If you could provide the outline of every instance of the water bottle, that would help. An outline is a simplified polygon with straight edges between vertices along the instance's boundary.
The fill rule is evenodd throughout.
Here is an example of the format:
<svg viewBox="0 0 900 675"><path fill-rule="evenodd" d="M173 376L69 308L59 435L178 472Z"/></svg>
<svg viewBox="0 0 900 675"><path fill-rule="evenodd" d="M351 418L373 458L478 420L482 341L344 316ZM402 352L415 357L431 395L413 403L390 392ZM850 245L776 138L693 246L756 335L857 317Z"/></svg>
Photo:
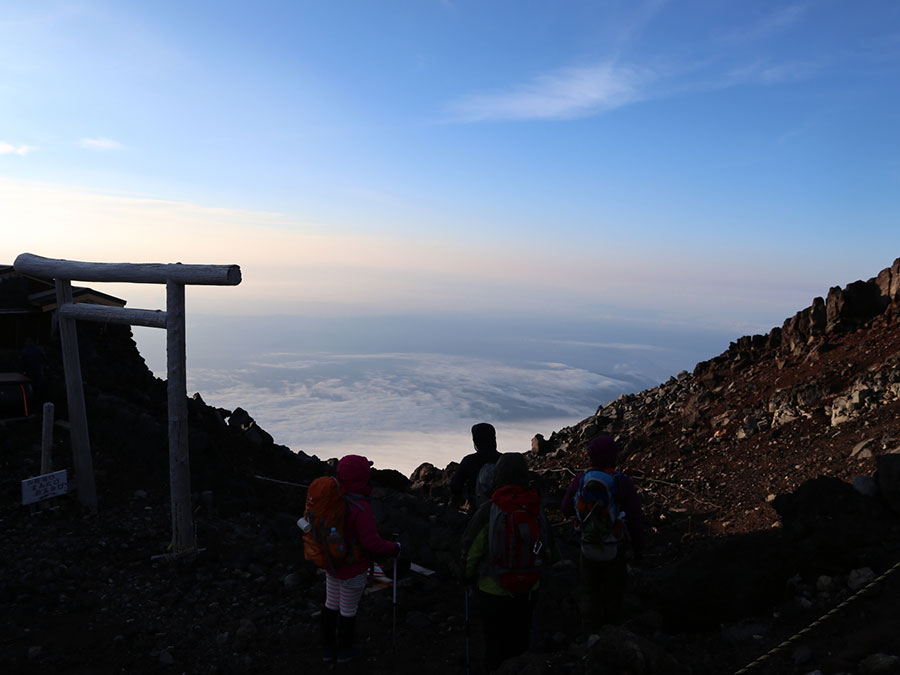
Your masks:
<svg viewBox="0 0 900 675"><path fill-rule="evenodd" d="M327 537L327 543L330 549L341 555L344 551L344 542L342 534L337 532L336 527L332 527Z"/></svg>
<svg viewBox="0 0 900 675"><path fill-rule="evenodd" d="M312 524L304 517L300 517L297 522L297 525L304 533L308 533L312 528Z"/></svg>

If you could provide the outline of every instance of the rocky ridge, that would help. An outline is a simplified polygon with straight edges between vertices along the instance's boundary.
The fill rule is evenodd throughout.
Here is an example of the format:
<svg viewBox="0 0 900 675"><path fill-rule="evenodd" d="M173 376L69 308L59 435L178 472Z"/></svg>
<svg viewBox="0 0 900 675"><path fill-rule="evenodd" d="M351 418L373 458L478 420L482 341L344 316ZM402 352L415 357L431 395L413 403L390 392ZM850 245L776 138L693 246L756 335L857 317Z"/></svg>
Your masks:
<svg viewBox="0 0 900 675"><path fill-rule="evenodd" d="M551 517L560 554L541 595L536 652L505 664L502 672L629 673L734 673L852 598L870 580L889 574L859 598L752 669L768 673L900 673L895 608L900 585L891 570L900 559L898 417L900 410L900 259L871 280L834 288L768 334L742 337L720 355L655 387L602 405L592 417L535 441L527 456ZM34 417L0 422L3 557L0 561L0 659L15 672L139 672L242 673L319 672L316 621L324 591L320 573L303 561L296 521L310 479L333 470L334 464L280 446L243 410L212 409L196 394L190 401L191 463L198 544L204 551L191 559L165 560L169 528L164 385L147 371L127 330L116 326L78 326L100 503L98 515L83 514L72 497L58 499L51 509L17 507L19 481L35 473L41 421ZM373 505L381 532L400 532L404 550L395 628L390 595L372 592L361 606L361 633L368 636L366 666L371 672L418 672L426 661L436 674L464 670L465 626L463 591L457 580L457 541L466 517L445 507L453 464L443 469L423 464L408 478L393 471L375 471ZM617 436L625 462L644 497L650 527L649 550L633 572L626 621L589 638L578 632L576 544L556 508L572 472L582 467L585 443L600 430ZM48 396L65 416L59 353L50 349ZM66 436L60 433L55 454L58 469L71 462ZM429 577L408 570L410 560L437 572Z"/></svg>

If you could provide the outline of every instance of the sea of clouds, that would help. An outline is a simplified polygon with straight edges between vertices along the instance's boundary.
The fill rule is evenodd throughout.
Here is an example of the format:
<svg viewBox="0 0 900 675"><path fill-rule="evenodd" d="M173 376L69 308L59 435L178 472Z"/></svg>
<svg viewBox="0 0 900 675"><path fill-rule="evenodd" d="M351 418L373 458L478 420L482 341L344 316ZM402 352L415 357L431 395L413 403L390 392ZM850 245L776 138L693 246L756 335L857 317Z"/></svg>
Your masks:
<svg viewBox="0 0 900 675"><path fill-rule="evenodd" d="M242 319L219 317L188 318L188 390L198 392L208 404L232 410L242 406L278 443L323 459L353 453L369 456L379 468L394 468L408 475L424 461L442 468L472 450L470 427L484 420L496 426L500 451L528 451L534 434L548 435L595 413L598 406L627 393L651 387L698 360L675 338L656 344L622 340L622 335L600 340L598 327L580 325L543 331L514 322L453 319L365 318L352 319L281 317ZM135 338L148 365L159 377L165 374L164 332L135 328Z"/></svg>

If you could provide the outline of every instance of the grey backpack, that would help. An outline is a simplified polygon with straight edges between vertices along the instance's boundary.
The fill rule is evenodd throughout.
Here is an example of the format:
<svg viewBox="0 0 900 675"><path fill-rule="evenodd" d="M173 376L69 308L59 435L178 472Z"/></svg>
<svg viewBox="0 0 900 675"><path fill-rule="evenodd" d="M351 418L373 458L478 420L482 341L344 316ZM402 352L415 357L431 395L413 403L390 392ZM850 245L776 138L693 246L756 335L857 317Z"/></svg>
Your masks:
<svg viewBox="0 0 900 675"><path fill-rule="evenodd" d="M490 499L493 491L493 486L495 467L495 463L487 463L482 466L477 475L475 483L475 506L477 507Z"/></svg>

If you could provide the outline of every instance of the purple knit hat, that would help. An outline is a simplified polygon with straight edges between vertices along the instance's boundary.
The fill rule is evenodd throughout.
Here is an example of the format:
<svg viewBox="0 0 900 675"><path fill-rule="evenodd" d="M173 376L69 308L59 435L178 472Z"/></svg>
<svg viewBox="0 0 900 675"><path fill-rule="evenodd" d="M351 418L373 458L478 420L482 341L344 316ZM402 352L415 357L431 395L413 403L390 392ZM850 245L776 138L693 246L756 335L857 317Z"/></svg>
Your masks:
<svg viewBox="0 0 900 675"><path fill-rule="evenodd" d="M602 469L615 468L617 456L617 447L615 441L612 436L606 435L601 435L594 438L588 445L587 452L593 468Z"/></svg>

